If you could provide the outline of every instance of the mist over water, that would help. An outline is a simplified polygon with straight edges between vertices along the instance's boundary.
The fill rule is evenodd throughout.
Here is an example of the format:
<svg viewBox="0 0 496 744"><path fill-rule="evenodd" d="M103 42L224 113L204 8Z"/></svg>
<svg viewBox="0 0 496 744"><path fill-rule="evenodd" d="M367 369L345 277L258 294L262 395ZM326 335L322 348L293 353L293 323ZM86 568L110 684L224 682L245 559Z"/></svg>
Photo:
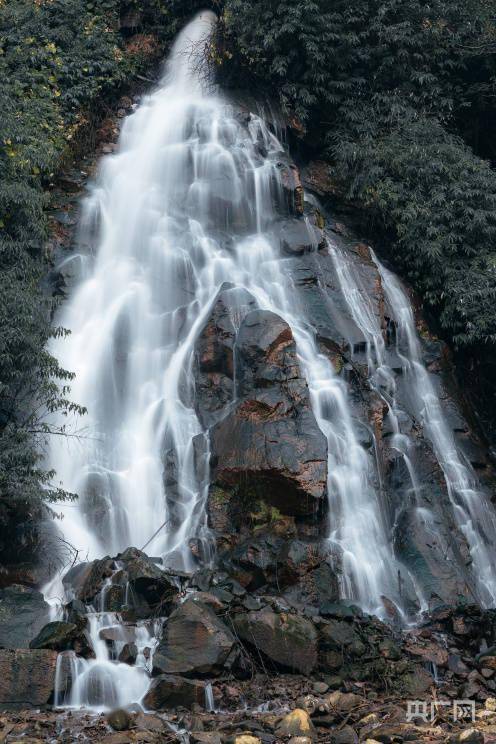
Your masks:
<svg viewBox="0 0 496 744"><path fill-rule="evenodd" d="M328 442L329 547L338 548L342 557L341 594L370 612L383 615L382 597L387 596L403 614L397 571L408 573L396 559L391 534L391 518L383 502L374 452L363 447L357 434L346 383L318 347L311 318L307 316L281 254L275 228L283 198L277 163L285 150L260 116L245 115L202 85L201 53L216 17L206 11L195 18L177 38L161 84L124 123L117 154L104 158L97 182L85 204L81 228L81 242L91 247L80 282L57 319L72 335L56 344L55 353L64 367L76 373L71 396L88 409L84 437L75 442L53 441L50 458L65 489L80 494L77 502L61 505L63 537L86 559L114 555L132 545L163 560L164 565L191 572L197 564L189 542L199 538L206 560L213 553L204 509L208 491L208 445L199 466L193 439L204 433L194 408L193 348L223 282L249 291L261 308L278 314L291 326L318 424ZM427 387L408 299L390 273L379 265L389 303L397 312L402 358L410 376L415 401L446 477L457 521L467 538L478 573L481 598L488 603L496 600L496 583L487 552L496 535L493 511L479 496L474 476L456 453L435 392ZM58 704L104 709L139 701L147 690L149 664L140 653L133 668L112 659L100 636L101 629L120 625L120 618L93 607L90 616L90 633L96 660L70 659L74 682L70 695L57 699ZM329 244L344 300L366 340L370 384L387 397L392 420L397 419L393 373L385 358L383 333L339 246ZM233 291L231 311L238 325L246 311L242 292ZM139 643L153 647L157 630L146 626ZM481 536L486 511L490 510L490 535ZM404 454L415 490L415 474L405 443ZM316 241L311 223L307 224L309 242ZM60 583L46 593L60 596ZM418 604L426 605L420 589L416 589Z"/></svg>

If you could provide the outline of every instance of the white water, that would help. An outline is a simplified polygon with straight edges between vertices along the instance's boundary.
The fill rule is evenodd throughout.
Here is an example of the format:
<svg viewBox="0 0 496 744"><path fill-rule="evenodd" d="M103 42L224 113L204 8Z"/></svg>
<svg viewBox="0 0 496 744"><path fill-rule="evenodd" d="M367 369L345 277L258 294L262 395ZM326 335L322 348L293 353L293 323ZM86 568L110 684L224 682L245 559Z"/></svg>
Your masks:
<svg viewBox="0 0 496 744"><path fill-rule="evenodd" d="M248 289L260 307L281 315L292 328L317 421L329 444L329 543L343 551L342 595L381 615L383 594L399 604L397 581L399 566L392 552L391 529L375 482L375 456L360 445L356 435L345 381L336 375L328 358L319 352L311 324L299 302L273 230L283 199L276 166L284 148L259 117L252 115L247 126L221 97L203 92L194 48L201 47L214 19L211 13L203 13L188 25L176 42L162 84L124 124L118 153L103 160L99 180L85 206L81 240L95 249L82 280L63 310L59 323L73 332L54 349L63 366L77 373L72 398L87 407L86 435L76 443L54 442L50 456L65 489L81 494L77 502L62 505L64 538L79 550L82 559L113 555L131 545L163 557L166 563L188 571L196 565L187 541L196 536L209 545L204 506L209 482L194 470L193 438L203 431L193 406L192 364L194 344L223 281ZM72 689L56 703L102 709L140 701L149 684L143 649L156 644L156 630L139 640L140 653L135 666L117 663L98 634L103 628L121 621L103 612L90 613L90 637L96 660L72 659ZM380 361L382 336L367 328L366 307L362 324L376 346L376 374L392 386L392 375ZM164 483L164 460L175 463L174 478ZM50 591L60 598L60 581ZM342 289L351 287L345 276Z"/></svg>
<svg viewBox="0 0 496 744"><path fill-rule="evenodd" d="M386 297L390 306L394 311L397 324L397 349L422 421L424 432L431 441L438 461L443 471L455 521L467 540L473 564L473 572L477 585L476 596L483 605L492 606L496 603L496 575L494 569L494 549L496 545L496 514L487 497L480 487L469 463L464 461L456 446L452 431L443 412L441 403L422 360L411 303L395 276L374 257L380 273Z"/></svg>

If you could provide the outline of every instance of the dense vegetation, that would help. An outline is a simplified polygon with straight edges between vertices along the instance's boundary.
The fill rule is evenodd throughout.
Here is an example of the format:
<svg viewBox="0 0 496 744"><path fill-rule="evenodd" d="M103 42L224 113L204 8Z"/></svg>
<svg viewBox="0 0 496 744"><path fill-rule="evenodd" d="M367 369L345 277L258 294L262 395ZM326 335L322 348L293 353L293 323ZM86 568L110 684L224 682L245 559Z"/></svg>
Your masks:
<svg viewBox="0 0 496 744"><path fill-rule="evenodd" d="M477 359L494 357L496 331L496 173L489 161L496 157L493 132L496 121L496 7L488 0L370 0L226 0L214 54L226 80L271 94L277 90L283 107L302 122L315 154L332 159L336 179L345 196L363 209L398 269L415 285L447 338Z"/></svg>
<svg viewBox="0 0 496 744"><path fill-rule="evenodd" d="M83 411L68 401L68 386L73 375L60 367L46 348L51 336L65 331L51 328L52 301L41 288L50 257L45 256L47 188L64 159L70 157L71 149L95 115L96 107L104 96L107 100L150 60L140 49L152 47L158 52L174 31L167 8L155 0L145 3L146 11L136 2L67 0L0 0L0 227L0 553L5 532L8 536L12 524L27 521L40 506L42 499L55 500L63 494L54 482L54 474L43 468L42 454L47 437L66 432L50 425L50 412L58 411L69 415ZM158 32L161 40L154 45L138 43L147 35ZM19 534L20 545L28 536ZM141 31L132 41L129 35Z"/></svg>

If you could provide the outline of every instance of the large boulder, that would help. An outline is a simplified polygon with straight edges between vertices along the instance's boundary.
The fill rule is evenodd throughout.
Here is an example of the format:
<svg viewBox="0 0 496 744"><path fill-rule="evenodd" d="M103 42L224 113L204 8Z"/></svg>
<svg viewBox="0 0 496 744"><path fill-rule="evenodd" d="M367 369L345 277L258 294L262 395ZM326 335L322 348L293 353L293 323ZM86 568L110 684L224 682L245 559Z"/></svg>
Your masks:
<svg viewBox="0 0 496 744"><path fill-rule="evenodd" d="M160 605L164 610L169 609L173 598L177 592L176 586L170 576L161 569L144 552L132 547L112 558L108 557L87 563L76 564L64 577L63 582L69 597L108 611L119 611L123 609L133 612L135 617L146 617Z"/></svg>
<svg viewBox="0 0 496 744"><path fill-rule="evenodd" d="M7 707L30 707L46 705L50 702L54 690L57 652L50 650L35 650L20 649L16 650L0 650L0 705Z"/></svg>
<svg viewBox="0 0 496 744"><path fill-rule="evenodd" d="M295 342L290 328L280 317L269 311L254 310L246 316L237 334L235 364L237 406L211 429L210 436L212 483L214 487L236 491L236 499L252 502L258 498L270 503L286 515L314 515L324 506L327 484L327 442L317 423L311 408L307 385L298 363Z"/></svg>
<svg viewBox="0 0 496 744"><path fill-rule="evenodd" d="M209 607L200 602L188 600L174 611L166 622L162 638L153 656L153 674L174 674L189 677L199 677L219 674L232 659L236 644L236 640L231 632Z"/></svg>
<svg viewBox="0 0 496 744"><path fill-rule="evenodd" d="M189 708L194 704L198 704L205 707L205 693L206 683L199 680L187 679L179 676L163 674L152 680L150 687L143 700L144 708L150 710L162 710L179 706Z"/></svg>
<svg viewBox="0 0 496 744"><path fill-rule="evenodd" d="M49 607L40 592L20 585L13 585L0 590L0 648L28 648L31 640L49 620Z"/></svg>
<svg viewBox="0 0 496 744"><path fill-rule="evenodd" d="M36 636L29 644L31 649L47 649L59 651L74 650L78 655L88 657L93 655L91 647L84 632L84 625L74 623L59 621L53 621L44 626Z"/></svg>
<svg viewBox="0 0 496 744"><path fill-rule="evenodd" d="M308 675L312 672L317 662L317 634L313 623L307 619L297 615L273 612L269 609L265 609L236 615L233 621L235 629L241 639L261 652L278 666Z"/></svg>
<svg viewBox="0 0 496 744"><path fill-rule="evenodd" d="M85 604L91 604L97 595L101 592L106 580L111 577L115 570L114 560L107 556L90 562L79 563L75 565L67 572L63 578L63 582L66 593L68 599L77 599L81 601Z"/></svg>

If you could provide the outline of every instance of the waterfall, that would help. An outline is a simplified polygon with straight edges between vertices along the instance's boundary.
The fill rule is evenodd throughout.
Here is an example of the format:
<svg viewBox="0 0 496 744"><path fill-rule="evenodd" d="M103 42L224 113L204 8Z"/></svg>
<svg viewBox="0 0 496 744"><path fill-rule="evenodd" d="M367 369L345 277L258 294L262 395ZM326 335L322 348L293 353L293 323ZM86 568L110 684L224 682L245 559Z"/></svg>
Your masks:
<svg viewBox="0 0 496 744"><path fill-rule="evenodd" d="M443 471L455 521L467 540L474 568L474 575L477 587L476 597L484 606L494 606L496 599L496 578L492 556L496 542L496 515L486 495L478 483L470 464L464 461L456 446L452 431L447 423L440 400L422 361L411 303L396 277L379 262L374 255L381 277L387 300L397 319L397 348L409 381L416 408L423 425L424 431L431 441L438 461Z"/></svg>
<svg viewBox="0 0 496 744"><path fill-rule="evenodd" d="M209 479L195 467L194 437L204 432L194 408L193 347L224 281L249 291L260 308L280 315L292 329L316 420L328 443L329 545L337 547L342 555L341 594L374 614L383 614L382 598L386 596L403 612L397 573L406 571L396 558L391 534L393 525L384 502L374 451L364 447L359 438L347 384L318 345L313 320L300 297L287 260L281 255L277 233L278 207L283 201L278 164L284 156L283 146L260 116L242 114L208 86L201 68L202 50L215 18L212 13L199 14L178 36L160 85L123 124L118 153L104 158L97 181L86 201L81 226L81 247L89 246L79 282L57 321L72 332L67 339L55 341L54 352L64 367L77 373L70 395L88 410L84 431L76 441L53 441L49 458L65 489L79 494L79 500L60 505L62 535L86 560L118 553L130 546L142 547L174 569L190 571L197 565L190 549L190 538L200 538L208 552L209 536L205 513ZM391 274L379 267L390 303L399 312L398 344L417 391L425 425L445 473L458 522L469 543L483 583L494 599L494 580L479 536L481 511L486 508L444 429L435 396L429 394L417 349L410 307ZM72 688L57 697L57 704L103 709L141 701L149 683L144 648L154 649L158 630L138 626L134 640L139 652L134 666L119 663L110 653L101 633L122 623L103 608L89 608L90 638L96 659L67 659L73 675ZM368 343L370 381L386 398L393 422L397 420L394 374L384 360L384 338L337 245L330 245L345 302ZM410 468L413 490L419 486L397 423L396 442ZM307 241L316 248L313 225L306 223ZM60 597L60 582L46 593ZM421 591L416 589L418 604L425 605Z"/></svg>

